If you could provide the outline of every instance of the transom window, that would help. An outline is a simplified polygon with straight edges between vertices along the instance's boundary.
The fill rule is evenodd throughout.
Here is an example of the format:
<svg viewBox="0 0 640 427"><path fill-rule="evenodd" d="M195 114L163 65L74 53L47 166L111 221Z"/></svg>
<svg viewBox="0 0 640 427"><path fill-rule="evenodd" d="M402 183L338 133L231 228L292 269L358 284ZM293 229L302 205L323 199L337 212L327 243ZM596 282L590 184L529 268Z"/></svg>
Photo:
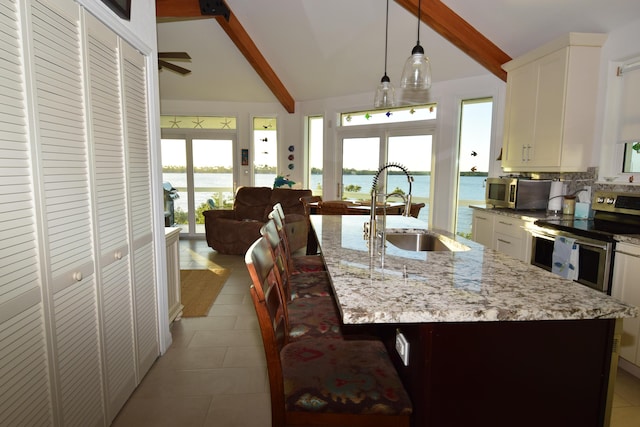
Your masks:
<svg viewBox="0 0 640 427"><path fill-rule="evenodd" d="M350 126L394 123L427 120L432 120L436 118L437 108L437 104L428 104L417 106L401 107L382 110L370 110L342 113L341 116L341 126Z"/></svg>

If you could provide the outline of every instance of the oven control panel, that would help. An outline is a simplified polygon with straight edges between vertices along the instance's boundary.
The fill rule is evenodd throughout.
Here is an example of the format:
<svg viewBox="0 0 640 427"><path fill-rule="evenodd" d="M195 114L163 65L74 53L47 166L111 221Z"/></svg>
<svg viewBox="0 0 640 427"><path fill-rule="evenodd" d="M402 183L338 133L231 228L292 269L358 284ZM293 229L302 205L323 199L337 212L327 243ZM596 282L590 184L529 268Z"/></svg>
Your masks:
<svg viewBox="0 0 640 427"><path fill-rule="evenodd" d="M592 208L597 211L602 211L635 215L640 215L640 193L613 192L603 191L594 192Z"/></svg>

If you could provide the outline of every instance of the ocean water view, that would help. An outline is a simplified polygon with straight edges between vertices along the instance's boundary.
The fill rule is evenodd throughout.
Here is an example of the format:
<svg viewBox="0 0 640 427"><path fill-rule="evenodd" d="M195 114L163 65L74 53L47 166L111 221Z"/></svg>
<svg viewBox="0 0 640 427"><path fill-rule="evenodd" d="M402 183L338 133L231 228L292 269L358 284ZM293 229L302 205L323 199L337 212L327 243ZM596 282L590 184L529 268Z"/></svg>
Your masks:
<svg viewBox="0 0 640 427"><path fill-rule="evenodd" d="M195 191L194 195L196 208L210 199L214 200L215 206L220 207L232 203L233 178L231 173L194 173L194 180ZM461 176L460 181L457 232L469 233L471 229L472 211L467 205L484 203L485 195L485 176ZM374 175L344 175L344 188L359 188L359 191L344 192L345 198L357 200L368 199ZM431 176L427 175L415 175L412 185L412 197L414 202L423 202L427 205L421 210L419 219L427 220L429 211ZM186 212L188 208L187 193L187 173L163 173L163 181L168 182L179 191L180 198L175 201L175 208ZM387 193L397 188L408 194L408 183L405 175L389 175ZM276 174L258 174L255 180L255 186L261 186L272 187ZM322 175L312 175L309 187L313 190L322 190Z"/></svg>

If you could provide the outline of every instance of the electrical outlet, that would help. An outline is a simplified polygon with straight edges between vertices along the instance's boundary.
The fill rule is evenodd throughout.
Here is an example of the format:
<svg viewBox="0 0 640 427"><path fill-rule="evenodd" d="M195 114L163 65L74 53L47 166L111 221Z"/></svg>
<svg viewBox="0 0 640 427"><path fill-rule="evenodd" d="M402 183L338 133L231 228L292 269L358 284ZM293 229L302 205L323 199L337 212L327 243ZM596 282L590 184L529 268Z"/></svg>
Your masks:
<svg viewBox="0 0 640 427"><path fill-rule="evenodd" d="M395 346L398 354L406 367L409 365L409 344L405 336L397 329L396 334Z"/></svg>

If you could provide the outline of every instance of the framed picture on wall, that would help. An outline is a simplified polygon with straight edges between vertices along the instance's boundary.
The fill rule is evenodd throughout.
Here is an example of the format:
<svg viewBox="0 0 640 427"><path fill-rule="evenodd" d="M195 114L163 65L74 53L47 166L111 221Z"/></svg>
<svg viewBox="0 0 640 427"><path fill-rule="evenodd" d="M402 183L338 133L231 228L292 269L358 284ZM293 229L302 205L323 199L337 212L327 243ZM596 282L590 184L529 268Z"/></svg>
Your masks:
<svg viewBox="0 0 640 427"><path fill-rule="evenodd" d="M241 162L242 166L248 166L249 162L249 153L248 149L242 149L241 152Z"/></svg>
<svg viewBox="0 0 640 427"><path fill-rule="evenodd" d="M110 8L119 16L124 19L130 20L131 4L131 0L102 0L102 2L106 4Z"/></svg>

